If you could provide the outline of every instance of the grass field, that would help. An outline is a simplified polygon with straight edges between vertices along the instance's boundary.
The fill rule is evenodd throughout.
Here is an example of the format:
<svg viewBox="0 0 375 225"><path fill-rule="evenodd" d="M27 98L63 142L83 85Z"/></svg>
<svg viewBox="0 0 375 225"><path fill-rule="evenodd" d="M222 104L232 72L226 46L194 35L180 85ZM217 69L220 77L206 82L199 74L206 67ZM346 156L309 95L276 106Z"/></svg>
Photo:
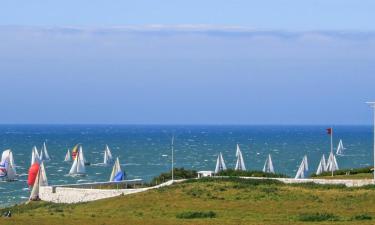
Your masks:
<svg viewBox="0 0 375 225"><path fill-rule="evenodd" d="M28 205L17 206L10 208L13 214L12 218L0 218L0 224L51 224L55 225L64 224L86 225L123 224L218 224L265 224L269 225L300 224L375 224L375 187L349 188L342 186L325 186L313 184L300 184L288 185L268 180L244 180L233 178L225 179L211 179L195 180L173 185L173 186L138 194L113 198L94 202L69 205L40 202L34 202Z"/></svg>
<svg viewBox="0 0 375 225"><path fill-rule="evenodd" d="M327 176L317 177L315 178L330 179L374 179L374 178L373 174L369 173L357 173L359 174L342 175L334 175L333 177L331 176Z"/></svg>

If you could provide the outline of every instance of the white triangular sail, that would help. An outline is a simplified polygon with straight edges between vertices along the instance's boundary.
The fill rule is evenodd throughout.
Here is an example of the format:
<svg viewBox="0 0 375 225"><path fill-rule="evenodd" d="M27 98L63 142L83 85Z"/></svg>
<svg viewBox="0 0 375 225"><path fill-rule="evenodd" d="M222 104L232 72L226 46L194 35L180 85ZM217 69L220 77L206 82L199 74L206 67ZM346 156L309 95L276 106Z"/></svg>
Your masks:
<svg viewBox="0 0 375 225"><path fill-rule="evenodd" d="M267 159L266 160L263 168L263 172L268 173L275 173L272 160L271 155L269 154Z"/></svg>
<svg viewBox="0 0 375 225"><path fill-rule="evenodd" d="M1 178L7 181L11 181L15 180L17 175L16 171L16 167L15 165L12 151L8 149L8 150L3 151L1 160L0 165L1 168L5 170L4 176Z"/></svg>
<svg viewBox="0 0 375 225"><path fill-rule="evenodd" d="M50 157L47 150L46 143L44 142L41 150L40 157L41 162L42 160L46 161L50 160Z"/></svg>
<svg viewBox="0 0 375 225"><path fill-rule="evenodd" d="M40 161L40 157L36 146L35 145L32 149L31 164L32 166L34 163L38 163L39 165Z"/></svg>
<svg viewBox="0 0 375 225"><path fill-rule="evenodd" d="M236 156L237 160L236 163L235 170L241 170L245 171L246 169L244 161L242 154L242 153L238 144L237 143Z"/></svg>
<svg viewBox="0 0 375 225"><path fill-rule="evenodd" d="M115 181L115 176L120 172L122 172L119 160L119 158L117 157L114 165L112 169L112 170L109 181Z"/></svg>
<svg viewBox="0 0 375 225"><path fill-rule="evenodd" d="M85 174L85 165L83 152L82 147L81 145L79 148L78 155L79 156L74 158L76 159L74 160L71 168L69 174L72 175L81 175Z"/></svg>
<svg viewBox="0 0 375 225"><path fill-rule="evenodd" d="M345 148L344 148L342 140L340 139L339 143L337 147L336 154L339 155L343 155L344 153Z"/></svg>
<svg viewBox="0 0 375 225"><path fill-rule="evenodd" d="M40 171L40 178L39 185L42 186L48 186L48 182L46 173L45 169L44 162L41 162L39 169Z"/></svg>
<svg viewBox="0 0 375 225"><path fill-rule="evenodd" d="M295 178L296 179L302 179L306 178L307 174L306 174L308 170L308 163L306 154L303 158L296 175Z"/></svg>
<svg viewBox="0 0 375 225"><path fill-rule="evenodd" d="M216 165L215 170L215 172L216 174L227 169L225 164L221 151L218 156Z"/></svg>
<svg viewBox="0 0 375 225"><path fill-rule="evenodd" d="M46 173L43 161L42 161L39 168L37 175L35 179L29 200L34 201L40 200L39 195L39 191L41 186L48 186L47 176Z"/></svg>
<svg viewBox="0 0 375 225"><path fill-rule="evenodd" d="M335 170L339 170L339 168L335 155L331 152L328 159L327 164L326 170L332 172L337 171Z"/></svg>
<svg viewBox="0 0 375 225"><path fill-rule="evenodd" d="M31 201L35 201L40 200L39 195L39 191L41 176L41 172L40 167L37 174L37 175L35 179L35 180L30 196L29 200L30 199Z"/></svg>
<svg viewBox="0 0 375 225"><path fill-rule="evenodd" d="M113 157L111 152L107 144L106 147L104 151L104 162L102 162L106 165L107 165L113 162Z"/></svg>
<svg viewBox="0 0 375 225"><path fill-rule="evenodd" d="M316 175L320 175L322 173L326 171L327 167L325 157L325 155L323 154L318 166L316 173Z"/></svg>
<svg viewBox="0 0 375 225"><path fill-rule="evenodd" d="M68 149L64 159L65 162L70 162L71 160L71 154L69 149Z"/></svg>

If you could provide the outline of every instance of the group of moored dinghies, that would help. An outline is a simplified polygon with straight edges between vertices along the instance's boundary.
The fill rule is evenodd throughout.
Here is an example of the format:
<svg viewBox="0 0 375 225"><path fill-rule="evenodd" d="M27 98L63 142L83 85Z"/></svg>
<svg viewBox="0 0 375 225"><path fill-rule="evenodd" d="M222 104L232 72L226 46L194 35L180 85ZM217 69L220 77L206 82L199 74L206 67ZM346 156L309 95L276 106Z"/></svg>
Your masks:
<svg viewBox="0 0 375 225"><path fill-rule="evenodd" d="M339 168L335 154L331 150L327 162L324 154L323 154L318 166L316 173L318 175L324 172L333 172L339 169ZM302 159L302 161L298 169L296 174L295 179L303 179L307 177L307 173L309 169L308 164L308 159L306 154ZM234 169L240 171L245 171L246 169L242 153L238 144L237 143L236 156L236 164ZM227 169L222 153L220 152L217 158L215 170L215 175L222 171L227 170ZM262 171L266 173L275 173L271 155L269 153L264 164ZM341 139L337 148L336 155L342 156L345 148Z"/></svg>
<svg viewBox="0 0 375 225"><path fill-rule="evenodd" d="M39 186L47 186L48 184L44 163L51 160L51 159L48 153L46 143L43 143L40 153L35 145L32 149L31 158L31 166L29 170L28 179L27 183L32 190L30 200L38 200ZM82 145L78 144L73 147L72 151L68 150L63 161L73 163L69 172L69 176L84 176L86 173L86 166L91 164L85 160ZM0 166L0 179L4 181L16 181L17 175L12 151L10 149L3 151ZM118 156L115 161L107 144L104 150L104 159L102 165L109 166L107 165L113 164L113 166L109 181L114 182L125 180L126 176L125 172L122 171Z"/></svg>

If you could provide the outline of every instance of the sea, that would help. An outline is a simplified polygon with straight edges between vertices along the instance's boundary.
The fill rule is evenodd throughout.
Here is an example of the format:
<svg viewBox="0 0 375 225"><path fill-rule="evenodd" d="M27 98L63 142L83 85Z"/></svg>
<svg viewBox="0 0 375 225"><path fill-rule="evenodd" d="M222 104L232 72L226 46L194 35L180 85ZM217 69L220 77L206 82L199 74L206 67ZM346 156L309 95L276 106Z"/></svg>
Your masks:
<svg viewBox="0 0 375 225"><path fill-rule="evenodd" d="M330 150L330 137L326 132L327 126L258 126L179 125L51 125L0 125L0 150L12 149L18 176L18 180L13 182L0 182L0 207L21 203L27 201L30 191L27 185L27 176L31 161L31 150L34 145L40 150L43 142L46 142L48 151L52 159L45 163L48 180L50 185L108 181L111 171L111 166L102 166L105 145L109 146L114 156L119 157L122 168L126 171L128 179L139 178L149 182L156 175L171 170L171 137L175 136L174 153L175 167L198 170L214 170L218 153L222 153L227 167L234 168L236 160L235 156L236 144L239 144L244 156L245 164L248 170L261 170L268 154L271 154L276 172L294 176L304 155L307 155L311 174L315 172L322 154L327 158ZM339 168L351 168L368 166L373 164L373 135L371 126L334 126L333 141L335 149L341 138L345 147L344 156L337 156ZM78 143L82 144L86 160L92 164L86 168L87 176L83 177L73 177L67 176L72 163L63 162L66 152Z"/></svg>

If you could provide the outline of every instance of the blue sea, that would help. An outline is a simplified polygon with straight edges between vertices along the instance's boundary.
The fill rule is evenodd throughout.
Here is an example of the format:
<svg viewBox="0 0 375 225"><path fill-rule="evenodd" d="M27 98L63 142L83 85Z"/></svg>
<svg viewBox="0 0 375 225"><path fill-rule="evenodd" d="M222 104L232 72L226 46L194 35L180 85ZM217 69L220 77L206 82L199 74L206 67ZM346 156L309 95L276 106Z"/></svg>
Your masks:
<svg viewBox="0 0 375 225"><path fill-rule="evenodd" d="M0 150L11 148L13 152L19 180L14 182L0 182L0 206L23 202L27 200L30 192L26 183L28 170L30 166L31 149L35 145L40 149L45 140L52 160L46 163L46 170L49 184L59 184L100 181L108 181L112 168L96 165L103 161L103 151L107 143L115 156L119 156L122 167L126 172L129 179L140 178L148 181L162 172L170 171L171 165L171 135L175 135L175 166L198 170L214 170L217 154L222 151L226 164L230 168L235 166L235 157L236 143L240 145L247 169L252 170L261 170L267 155L271 153L276 172L294 176L302 158L306 154L309 160L310 173L314 173L323 152L327 157L330 150L330 139L325 130L327 126L171 126L105 125L0 125ZM373 160L372 145L372 126L334 126L334 142L335 148L341 138L346 149L345 157L340 155L337 159L340 168L362 167L372 165ZM82 143L86 160L94 164L86 168L87 176L76 178L66 176L72 164L63 162L66 151L78 143Z"/></svg>

